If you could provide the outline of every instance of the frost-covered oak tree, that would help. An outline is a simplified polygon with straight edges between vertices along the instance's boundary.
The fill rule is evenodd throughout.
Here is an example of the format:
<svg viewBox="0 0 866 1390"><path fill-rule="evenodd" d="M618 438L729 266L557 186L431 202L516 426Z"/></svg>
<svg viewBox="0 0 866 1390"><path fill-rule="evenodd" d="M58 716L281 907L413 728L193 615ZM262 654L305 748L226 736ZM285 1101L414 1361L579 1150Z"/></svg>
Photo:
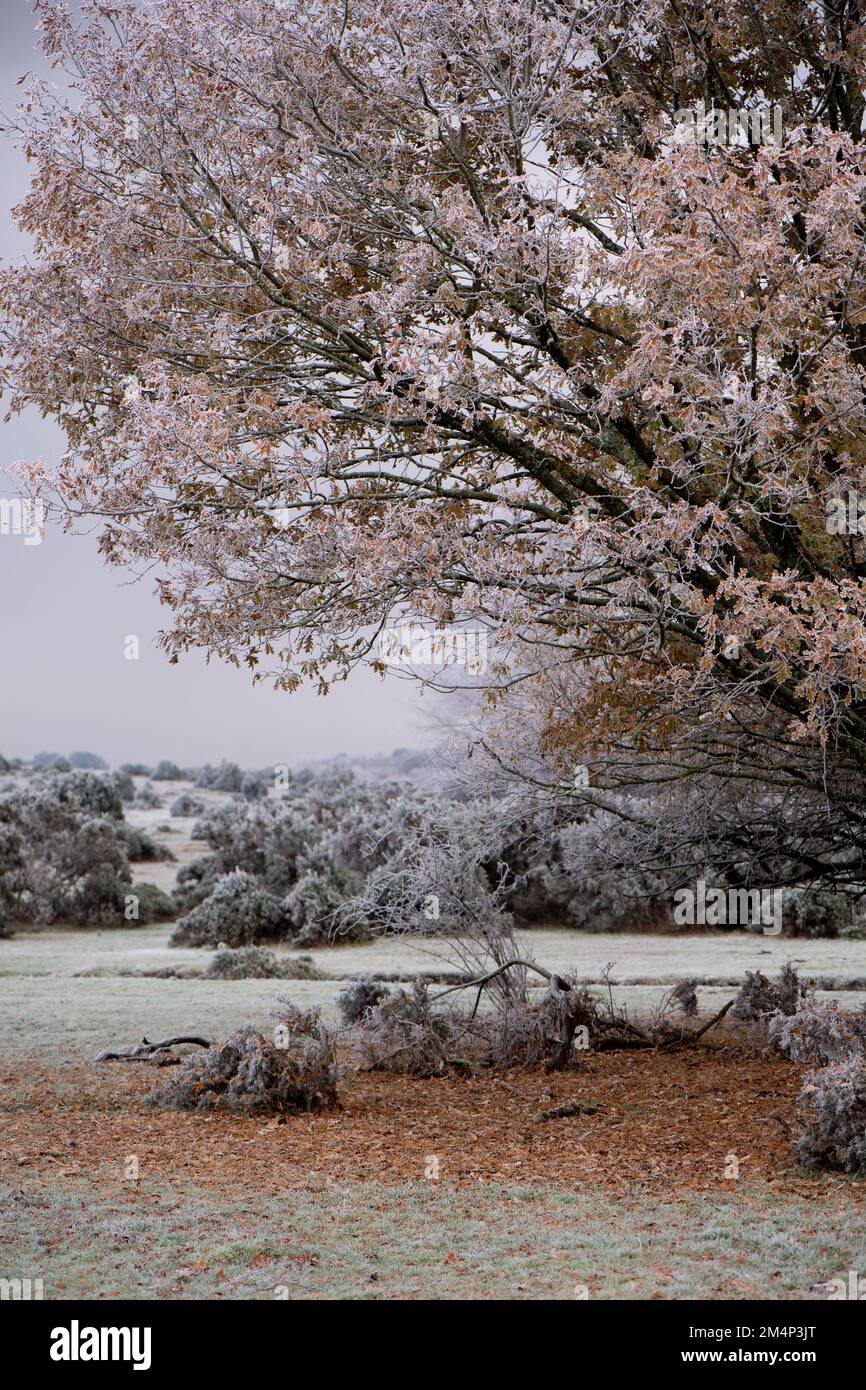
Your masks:
<svg viewBox="0 0 866 1390"><path fill-rule="evenodd" d="M399 612L490 629L493 688L533 690L539 740L553 764L591 763L595 788L701 780L728 788L766 786L775 800L754 835L772 845L779 796L796 809L800 873L832 862L841 876L861 874L866 786L866 562L863 535L828 523L858 514L864 471L866 332L866 150L863 139L866 32L858 0L598 3L510 0L88 0L81 20L45 0L37 6L46 50L68 76L69 96L31 81L16 123L34 172L18 218L35 240L32 260L1 279L14 406L34 403L63 422L70 444L56 483L68 509L101 515L110 559L160 561L175 625L164 641L172 655L197 644L293 685L305 676L326 683L377 652L377 632ZM762 107L779 108L772 122L738 120Z"/></svg>

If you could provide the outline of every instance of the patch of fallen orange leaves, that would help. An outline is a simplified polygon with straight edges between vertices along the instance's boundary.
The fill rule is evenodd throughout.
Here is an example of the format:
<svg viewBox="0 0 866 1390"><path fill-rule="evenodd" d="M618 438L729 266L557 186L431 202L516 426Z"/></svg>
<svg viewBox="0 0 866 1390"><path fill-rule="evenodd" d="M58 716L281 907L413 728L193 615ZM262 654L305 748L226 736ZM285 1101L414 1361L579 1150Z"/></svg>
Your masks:
<svg viewBox="0 0 866 1390"><path fill-rule="evenodd" d="M343 1109L315 1116L297 1115L283 1121L157 1110L143 1105L143 1096L168 1073L120 1064L2 1067L0 1147L5 1169L34 1170L52 1180L81 1176L116 1179L128 1154L138 1155L143 1176L199 1185L283 1189L312 1182L414 1181L438 1171L439 1179L454 1183L545 1183L557 1187L701 1189L724 1186L729 1154L738 1157L741 1181L771 1181L793 1190L803 1183L791 1158L789 1133L800 1082L799 1069L784 1060L724 1044L675 1053L613 1052L586 1057L565 1072L549 1074L539 1067L426 1080L369 1073L347 1074L341 1086ZM577 1103L600 1107L596 1112L538 1122L539 1112Z"/></svg>

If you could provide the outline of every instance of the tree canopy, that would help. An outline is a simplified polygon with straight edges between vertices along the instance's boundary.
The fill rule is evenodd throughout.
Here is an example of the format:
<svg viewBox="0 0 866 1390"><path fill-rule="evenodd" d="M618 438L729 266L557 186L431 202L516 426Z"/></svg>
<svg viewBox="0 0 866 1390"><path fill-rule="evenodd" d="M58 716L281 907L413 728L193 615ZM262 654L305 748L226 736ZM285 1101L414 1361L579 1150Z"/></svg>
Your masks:
<svg viewBox="0 0 866 1390"><path fill-rule="evenodd" d="M270 674L289 689L306 677L326 684L362 660L378 661L377 634L400 613L489 631L488 694L533 712L519 727L557 778L577 759L593 768L587 799L608 806L631 788L679 798L667 824L677 846L706 834L695 807L712 807L722 842L757 875L782 877L862 876L866 749L864 536L827 523L863 487L866 342L864 27L859 1L710 5L683 0L591 4L528 0L156 0L95 0L76 21L61 6L39 3L45 50L69 74L70 96L31 81L15 127L33 163L33 184L17 215L34 240L33 259L4 273L0 289L14 409L33 403L62 421L70 444L56 480L33 468L35 486L56 484L67 508L103 517L103 550L113 561L159 560L174 625L164 640L173 657L193 644ZM782 134L763 143L685 138L682 111L781 109Z"/></svg>

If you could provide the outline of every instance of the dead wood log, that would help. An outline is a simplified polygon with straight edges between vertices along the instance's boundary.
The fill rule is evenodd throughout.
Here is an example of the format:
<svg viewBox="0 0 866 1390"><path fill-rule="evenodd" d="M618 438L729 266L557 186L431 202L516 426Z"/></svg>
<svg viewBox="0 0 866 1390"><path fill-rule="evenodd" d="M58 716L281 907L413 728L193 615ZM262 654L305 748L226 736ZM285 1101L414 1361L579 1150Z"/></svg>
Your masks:
<svg viewBox="0 0 866 1390"><path fill-rule="evenodd" d="M536 1122L545 1122L553 1119L564 1118L580 1114L592 1115L601 1112L605 1107L598 1103L573 1103L537 1113L534 1118Z"/></svg>
<svg viewBox="0 0 866 1390"><path fill-rule="evenodd" d="M181 1035L151 1044L145 1036L139 1046L124 1052L104 1050L97 1055L94 1062L113 1061L136 1061L147 1062L152 1060L155 1055L168 1052L174 1047L181 1044L197 1045L206 1049L212 1045L208 1039L195 1035Z"/></svg>

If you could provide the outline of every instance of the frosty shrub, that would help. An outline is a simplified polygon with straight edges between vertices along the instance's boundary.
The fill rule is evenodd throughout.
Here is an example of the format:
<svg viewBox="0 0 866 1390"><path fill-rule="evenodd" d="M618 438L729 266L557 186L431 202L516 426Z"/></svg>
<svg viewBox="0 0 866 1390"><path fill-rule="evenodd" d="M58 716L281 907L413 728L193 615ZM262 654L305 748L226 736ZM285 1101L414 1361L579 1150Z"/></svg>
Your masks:
<svg viewBox="0 0 866 1390"><path fill-rule="evenodd" d="M344 1025L349 1026L360 1022L370 1010L374 1009L389 993L388 987L366 975L346 987L337 997L337 1002Z"/></svg>
<svg viewBox="0 0 866 1390"><path fill-rule="evenodd" d="M358 1035L358 1039L364 1065L369 1069L429 1077L442 1074L447 1068L454 1045L459 1040L460 1032L453 1016L445 1011L434 1011L425 982L416 981L410 990L398 989L390 993L371 1009L364 1013Z"/></svg>
<svg viewBox="0 0 866 1390"><path fill-rule="evenodd" d="M778 1013L785 1016L795 1014L810 992L800 981L793 964L787 963L781 969L778 981L772 982L760 972L746 972L744 982L739 991L730 1012L730 1018L749 1023L766 1023L769 1017Z"/></svg>
<svg viewBox="0 0 866 1390"><path fill-rule="evenodd" d="M852 901L846 894L818 889L794 890L791 896L791 902L784 914L784 925L786 934L796 937L817 938L837 938L852 925L853 918Z"/></svg>
<svg viewBox="0 0 866 1390"><path fill-rule="evenodd" d="M214 862L211 856L200 855L181 866L177 872L174 893L181 913L186 913L207 898L224 872Z"/></svg>
<svg viewBox="0 0 866 1390"><path fill-rule="evenodd" d="M433 799L416 803L411 819L403 825L398 845L379 865L372 868L360 893L346 899L334 921L337 933L375 930L394 933L409 932L454 937L460 932L492 937L511 930L511 917L506 905L513 881L508 866L499 858L504 838L510 828L511 811L485 802L458 803ZM477 961L462 962L471 970Z"/></svg>
<svg viewBox="0 0 866 1390"><path fill-rule="evenodd" d="M122 763L120 767L119 771L132 777L139 776L151 778L153 769L151 767L142 763Z"/></svg>
<svg viewBox="0 0 866 1390"><path fill-rule="evenodd" d="M171 781L183 779L183 773L176 763L169 760L160 760L151 775L153 781Z"/></svg>
<svg viewBox="0 0 866 1390"><path fill-rule="evenodd" d="M817 1002L812 1000L804 1007L788 1015L779 1014L773 1018L770 1027L771 1038L796 1062L816 1066L824 1066L846 1060L855 1053L866 1058L866 1012L842 1010L835 1002Z"/></svg>
<svg viewBox="0 0 866 1390"><path fill-rule="evenodd" d="M125 925L133 925L135 920L141 925L146 925L154 922L171 920L177 916L177 908L172 898L156 885L146 882L137 882L127 892L135 895L138 900L138 918L130 921L126 921Z"/></svg>
<svg viewBox="0 0 866 1390"><path fill-rule="evenodd" d="M235 870L219 879L209 896L179 920L168 942L173 946L217 946L221 941L229 946L255 945L259 940L285 935L286 918L279 902L273 895L258 886L253 878L243 870Z"/></svg>
<svg viewBox="0 0 866 1390"><path fill-rule="evenodd" d="M162 800L156 792L150 782L146 782L136 793L135 798L135 804L143 808L150 809L156 809L162 807Z"/></svg>
<svg viewBox="0 0 866 1390"><path fill-rule="evenodd" d="M592 1047L615 1032L621 1034L623 1019L609 1010L603 999L569 980L557 977L549 989L529 995L523 970L512 971L513 988L485 991L483 1008L468 1011L430 996L426 982L416 981L411 991L400 989L386 993L374 1003L370 992L382 987L364 980L340 996L341 1011L347 995L348 1010L343 1012L344 1022L354 1025L364 1064L370 1069L430 1076L442 1074L448 1066L472 1061L481 1066L511 1067L568 1060L579 1027L585 1029L587 1045Z"/></svg>
<svg viewBox="0 0 866 1390"><path fill-rule="evenodd" d="M31 761L33 769L58 768L68 771L72 769L68 761L62 754L44 751L41 751L35 755Z"/></svg>
<svg viewBox="0 0 866 1390"><path fill-rule="evenodd" d="M169 812L172 817L183 818L199 817L206 812L205 802L185 791L171 804Z"/></svg>
<svg viewBox="0 0 866 1390"><path fill-rule="evenodd" d="M128 803L134 801L136 789L132 775L124 770L120 769L113 772L110 779L113 786L121 801Z"/></svg>
<svg viewBox="0 0 866 1390"><path fill-rule="evenodd" d="M866 1011L848 1012L831 1002L818 1003L813 1001L790 1016L776 1015L769 1026L775 1044L796 1062L808 1064L816 1068L805 1075L798 1102L797 1115L800 1131L794 1145L795 1156L804 1167L839 1169L851 1173L866 1173Z"/></svg>
<svg viewBox="0 0 866 1390"><path fill-rule="evenodd" d="M696 990L697 981L693 979L683 979L676 984L672 991L672 1001L675 1007L675 1011L682 1013L686 1018L696 1018L698 1013L698 1000Z"/></svg>
<svg viewBox="0 0 866 1390"><path fill-rule="evenodd" d="M804 1167L839 1169L849 1173L866 1174L866 1061L861 1054L853 1054L845 1060L833 1063L806 1076L798 1102L798 1118L802 1131L794 1146L795 1156Z"/></svg>
<svg viewBox="0 0 866 1390"><path fill-rule="evenodd" d="M338 921L337 912L362 893L369 876L399 853L410 828L419 817L422 800L417 792L394 783L368 785L346 770L330 771L297 775L280 801L243 799L206 811L192 827L193 837L206 840L210 852L184 867L178 877L177 893L185 906L193 907L209 894L220 876L239 868L255 879L259 887L282 901L287 929L300 947L328 940L334 931L359 940L368 934L371 927L363 909Z"/></svg>
<svg viewBox="0 0 866 1390"><path fill-rule="evenodd" d="M565 877L568 895L563 904L563 915L569 924L588 931L645 931L674 929L669 880L662 874L628 864L627 829L614 814L596 810L583 819L568 823L556 832L559 862Z"/></svg>
<svg viewBox="0 0 866 1390"><path fill-rule="evenodd" d="M93 815L123 820L123 809L120 797L112 779L90 771L71 771L49 776L46 783L47 789L61 804L68 805Z"/></svg>
<svg viewBox="0 0 866 1390"><path fill-rule="evenodd" d="M187 1058L172 1079L148 1098L152 1104L175 1109L224 1109L245 1115L284 1114L296 1111L313 1112L338 1105L336 1054L333 1040L321 1022L317 1011L303 1012L285 1004L272 1042L251 1026L241 1027L223 1044Z"/></svg>
<svg viewBox="0 0 866 1390"><path fill-rule="evenodd" d="M111 817L92 816L74 796L59 797L54 784L34 786L0 795L0 909L9 920L45 924L64 921L77 925L122 926L125 901L131 877L127 856L117 834L118 822Z"/></svg>
<svg viewBox="0 0 866 1390"><path fill-rule="evenodd" d="M489 1014L480 1016L479 1027L489 1050L487 1059L490 1065L505 1067L535 1064L548 1061L559 1047L564 1023L564 1000L553 992L545 991L540 1002L530 1003L526 997L501 1001ZM581 1000L571 1001L575 1007L586 1006L580 1021L589 1028L595 1014L588 991L583 990Z"/></svg>
<svg viewBox="0 0 866 1390"><path fill-rule="evenodd" d="M91 752L83 751L69 753L68 761L73 769L98 770L107 771L109 766L103 758Z"/></svg>
<svg viewBox="0 0 866 1390"><path fill-rule="evenodd" d="M269 778L263 774L250 771L246 771L243 775L240 792L249 801L261 800L267 796L271 783Z"/></svg>
<svg viewBox="0 0 866 1390"><path fill-rule="evenodd" d="M131 862L157 862L171 860L175 857L169 848L152 837L145 831L124 821L117 825L116 834L126 850L127 856Z"/></svg>
<svg viewBox="0 0 866 1390"><path fill-rule="evenodd" d="M227 979L232 980L256 978L317 979L322 977L311 957L278 958L273 952L258 946L230 948L220 943L216 953L209 963L204 973L207 978Z"/></svg>
<svg viewBox="0 0 866 1390"><path fill-rule="evenodd" d="M348 889L347 876L330 866L325 865L318 869L305 873L285 896L282 902L294 943L305 947L327 944L333 937L337 915L346 898ZM359 923L351 936L356 940L363 939L365 932Z"/></svg>
<svg viewBox="0 0 866 1390"><path fill-rule="evenodd" d="M243 782L243 772L237 764L223 760L218 767L214 767L209 764L199 770L195 779L196 785L201 788L208 788L218 791L230 793L240 793Z"/></svg>

